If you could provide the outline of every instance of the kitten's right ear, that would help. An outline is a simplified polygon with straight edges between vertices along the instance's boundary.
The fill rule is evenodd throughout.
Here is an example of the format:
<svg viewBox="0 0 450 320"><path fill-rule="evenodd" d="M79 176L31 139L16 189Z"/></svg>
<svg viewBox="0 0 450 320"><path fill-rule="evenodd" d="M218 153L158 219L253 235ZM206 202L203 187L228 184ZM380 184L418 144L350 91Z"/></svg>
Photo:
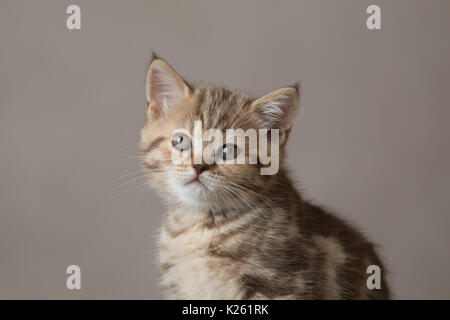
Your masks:
<svg viewBox="0 0 450 320"><path fill-rule="evenodd" d="M153 59L148 70L146 78L146 84L147 114L153 118L158 119L165 116L169 109L176 105L181 100L189 95L189 87L168 63L154 55Z"/></svg>

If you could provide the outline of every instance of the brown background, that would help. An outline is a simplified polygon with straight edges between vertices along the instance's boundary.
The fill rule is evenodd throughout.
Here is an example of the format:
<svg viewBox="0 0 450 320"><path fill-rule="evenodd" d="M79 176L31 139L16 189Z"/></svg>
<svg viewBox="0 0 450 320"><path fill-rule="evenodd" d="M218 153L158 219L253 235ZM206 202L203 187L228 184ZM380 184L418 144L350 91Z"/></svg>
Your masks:
<svg viewBox="0 0 450 320"><path fill-rule="evenodd" d="M301 107L289 144L289 164L307 197L332 209L362 228L375 241L392 272L390 277L396 298L450 298L449 212L450 208L450 128L450 42L450 1L143 1L33 1L1 0L0 9L0 298L161 298L154 263L154 245L163 206L151 191L139 198L138 189L124 185L130 177L119 177L139 170L137 155L138 131L144 120L144 75L152 49L165 58L188 80L224 85L232 89L245 89L257 96L300 79L303 93ZM68 291L65 286L65 268L71 264L80 265L82 272L82 291ZM380 4L382 12L382 30L370 31L365 27L366 9L369 4ZM82 31L66 30L66 6L74 3L80 5L82 12Z"/></svg>

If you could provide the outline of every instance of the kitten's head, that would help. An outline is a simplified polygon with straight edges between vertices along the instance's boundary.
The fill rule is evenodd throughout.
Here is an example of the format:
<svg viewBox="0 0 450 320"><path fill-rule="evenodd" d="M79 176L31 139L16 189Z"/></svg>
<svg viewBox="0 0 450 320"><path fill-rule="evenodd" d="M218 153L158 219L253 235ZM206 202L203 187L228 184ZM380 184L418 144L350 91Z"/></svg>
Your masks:
<svg viewBox="0 0 450 320"><path fill-rule="evenodd" d="M141 132L140 147L144 156L144 162L151 184L169 201L174 201L190 207L213 208L220 208L244 205L252 200L257 200L261 191L268 187L276 175L261 175L261 168L271 166L260 159L261 142L256 144L256 163L250 163L251 152L248 138L245 138L245 146L230 142L226 134L226 129L242 129L245 133L249 129L256 129L257 139L261 136L259 129L278 129L279 151L273 152L272 146L276 140L273 135L268 134L267 150L273 161L275 156L280 164L284 153L284 147L299 105L299 94L297 86L281 88L258 99L253 99L243 94L216 87L194 87L185 82L168 63L161 59L154 58L149 68L146 79L147 121ZM225 136L223 141L206 141L194 142L194 126L201 123L203 133L210 129L218 129ZM173 161L173 153L178 154L183 153L184 161ZM225 163L239 156L246 163ZM228 161L215 161L211 165L211 159L207 160L205 156L206 151L215 159Z"/></svg>

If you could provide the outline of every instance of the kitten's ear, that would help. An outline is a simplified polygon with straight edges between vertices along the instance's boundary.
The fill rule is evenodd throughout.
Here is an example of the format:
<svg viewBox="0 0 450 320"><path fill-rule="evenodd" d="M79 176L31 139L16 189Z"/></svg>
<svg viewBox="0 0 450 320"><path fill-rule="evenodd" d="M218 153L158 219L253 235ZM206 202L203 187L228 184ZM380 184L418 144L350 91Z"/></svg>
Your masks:
<svg viewBox="0 0 450 320"><path fill-rule="evenodd" d="M282 131L289 131L291 128L297 112L299 104L299 91L297 83L295 86L282 88L271 92L268 94L252 102L253 110L256 114L257 121L259 122L260 128L275 129L279 129Z"/></svg>
<svg viewBox="0 0 450 320"><path fill-rule="evenodd" d="M163 117L167 113L169 109L176 105L180 100L189 95L189 87L168 63L154 55L153 59L148 70L146 78L146 88L147 110L148 115L156 119Z"/></svg>

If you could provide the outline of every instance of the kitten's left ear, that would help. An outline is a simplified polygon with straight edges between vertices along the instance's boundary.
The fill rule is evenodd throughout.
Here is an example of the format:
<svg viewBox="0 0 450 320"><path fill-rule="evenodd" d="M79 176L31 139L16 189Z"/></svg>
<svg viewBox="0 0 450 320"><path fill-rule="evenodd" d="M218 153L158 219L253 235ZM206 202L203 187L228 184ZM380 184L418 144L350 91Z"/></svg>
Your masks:
<svg viewBox="0 0 450 320"><path fill-rule="evenodd" d="M188 85L184 81L167 62L159 58L154 55L146 77L146 88L147 110L147 114L151 116L155 119L158 119L165 116L165 115L171 108L179 103L182 99L188 95L190 90Z"/></svg>
<svg viewBox="0 0 450 320"><path fill-rule="evenodd" d="M293 124L299 105L299 92L298 85L282 88L271 92L268 94L256 100L252 104L253 110L256 114L257 120L259 123L260 128L275 129L280 129L280 131L289 132Z"/></svg>

